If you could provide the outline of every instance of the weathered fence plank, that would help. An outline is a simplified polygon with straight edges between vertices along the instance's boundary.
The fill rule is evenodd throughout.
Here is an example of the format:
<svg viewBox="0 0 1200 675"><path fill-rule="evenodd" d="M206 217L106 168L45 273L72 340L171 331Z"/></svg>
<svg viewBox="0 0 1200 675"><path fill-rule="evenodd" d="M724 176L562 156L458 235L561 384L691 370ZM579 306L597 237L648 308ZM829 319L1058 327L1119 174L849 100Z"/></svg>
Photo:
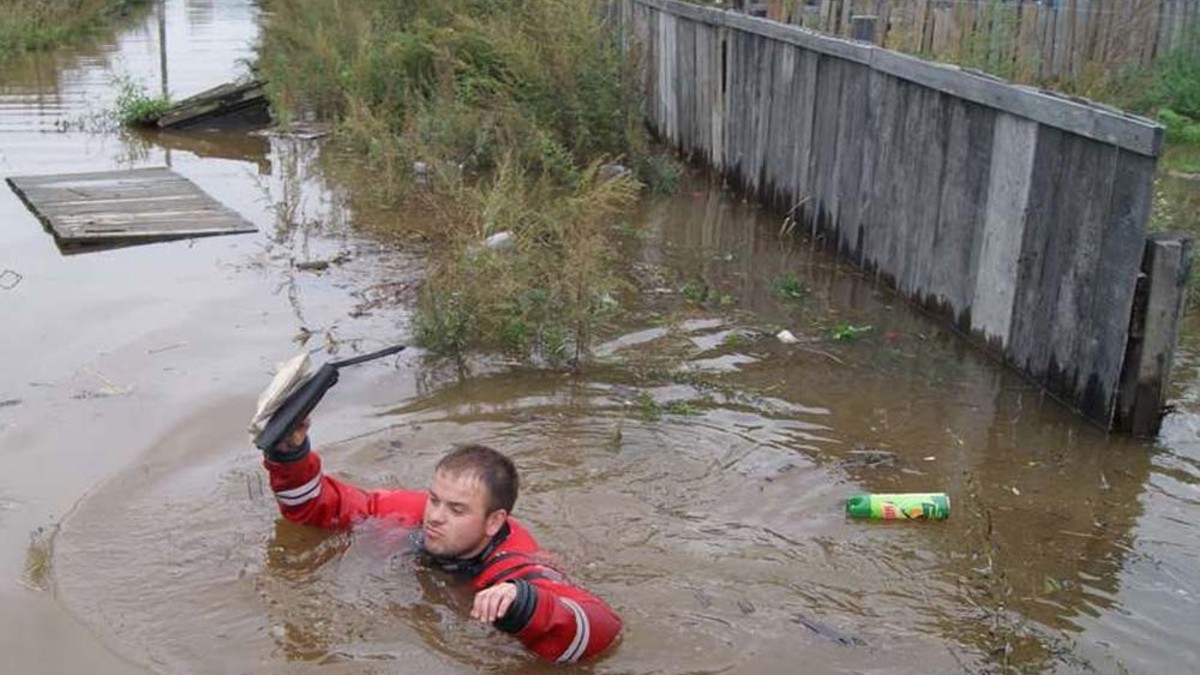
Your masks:
<svg viewBox="0 0 1200 675"><path fill-rule="evenodd" d="M1162 233L1147 238L1141 269L1142 276L1130 326L1130 337L1133 347L1127 352L1124 364L1122 382L1123 387L1116 416L1119 425L1139 435L1154 435L1158 431L1162 416L1162 406L1173 362L1176 337L1186 299L1187 284L1192 264L1192 240L1187 237Z"/></svg>

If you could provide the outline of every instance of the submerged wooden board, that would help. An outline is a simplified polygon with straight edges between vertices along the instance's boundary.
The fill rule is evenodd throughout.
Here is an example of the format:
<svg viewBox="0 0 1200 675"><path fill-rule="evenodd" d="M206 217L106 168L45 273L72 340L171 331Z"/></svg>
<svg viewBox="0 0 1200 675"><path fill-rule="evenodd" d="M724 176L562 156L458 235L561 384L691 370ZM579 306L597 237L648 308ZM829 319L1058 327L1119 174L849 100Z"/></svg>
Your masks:
<svg viewBox="0 0 1200 675"><path fill-rule="evenodd" d="M256 227L235 212L214 199L189 180L165 167L133 170L39 176L10 177L6 180L12 188L53 233L61 244L131 243L257 231Z"/></svg>
<svg viewBox="0 0 1200 675"><path fill-rule="evenodd" d="M224 84L202 92L179 102L156 118L151 120L152 124L164 129L169 128L178 129L203 127L217 129L240 129L263 127L271 122L268 103L264 90L264 82L254 81L238 84Z"/></svg>

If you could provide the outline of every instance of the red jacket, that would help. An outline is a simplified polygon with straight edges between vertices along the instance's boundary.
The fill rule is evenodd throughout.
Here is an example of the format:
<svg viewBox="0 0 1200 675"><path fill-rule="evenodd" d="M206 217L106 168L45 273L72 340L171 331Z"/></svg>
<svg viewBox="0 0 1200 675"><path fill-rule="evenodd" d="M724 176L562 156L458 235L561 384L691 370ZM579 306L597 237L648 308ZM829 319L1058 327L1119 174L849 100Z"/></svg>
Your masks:
<svg viewBox="0 0 1200 675"><path fill-rule="evenodd" d="M548 558L528 531L511 517L478 560L458 561L454 568L468 576L475 591L506 582L517 584L518 596L504 616L494 623L500 630L515 634L525 646L543 658L560 662L571 662L596 656L614 643L621 630L621 620L602 600L574 585L546 562ZM294 461L284 463L264 461L283 517L295 523L331 529L347 529L360 520L373 517L394 520L399 527L420 529L428 494L422 490L364 490L323 474L319 456L313 451Z"/></svg>

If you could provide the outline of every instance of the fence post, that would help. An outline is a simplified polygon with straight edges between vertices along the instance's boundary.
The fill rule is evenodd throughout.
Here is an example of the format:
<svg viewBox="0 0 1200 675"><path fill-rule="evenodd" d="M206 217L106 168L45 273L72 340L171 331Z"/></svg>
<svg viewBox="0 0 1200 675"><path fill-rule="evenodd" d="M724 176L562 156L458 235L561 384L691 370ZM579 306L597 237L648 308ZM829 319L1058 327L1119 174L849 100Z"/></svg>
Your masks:
<svg viewBox="0 0 1200 675"><path fill-rule="evenodd" d="M1185 306L1187 286L1192 264L1192 241L1190 237L1156 232L1147 237L1140 275L1134 299L1128 340L1114 419L1114 428L1140 436L1154 436L1159 430L1173 359L1178 327Z"/></svg>
<svg viewBox="0 0 1200 675"><path fill-rule="evenodd" d="M851 17L850 23L851 27L851 38L854 40L872 43L876 42L876 31L877 17L872 15L857 15Z"/></svg>

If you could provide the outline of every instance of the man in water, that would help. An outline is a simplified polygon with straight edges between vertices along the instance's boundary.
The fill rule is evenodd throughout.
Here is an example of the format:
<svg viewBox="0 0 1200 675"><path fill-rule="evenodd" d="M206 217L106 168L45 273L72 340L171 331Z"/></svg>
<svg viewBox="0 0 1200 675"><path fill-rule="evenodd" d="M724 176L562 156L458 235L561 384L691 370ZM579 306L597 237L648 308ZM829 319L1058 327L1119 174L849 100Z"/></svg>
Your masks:
<svg viewBox="0 0 1200 675"><path fill-rule="evenodd" d="M433 566L468 581L476 592L471 617L517 637L529 649L544 658L563 663L595 657L613 644L621 631L621 620L602 600L575 585L547 563L545 554L527 530L510 515L518 493L518 474L512 461L496 450L477 444L454 449L438 461L429 490L364 490L323 474L320 457L310 450L307 419L290 436L266 454L265 463L282 516L295 523L330 529L347 529L365 518L393 520L397 526L414 530L414 539L424 558Z"/></svg>

